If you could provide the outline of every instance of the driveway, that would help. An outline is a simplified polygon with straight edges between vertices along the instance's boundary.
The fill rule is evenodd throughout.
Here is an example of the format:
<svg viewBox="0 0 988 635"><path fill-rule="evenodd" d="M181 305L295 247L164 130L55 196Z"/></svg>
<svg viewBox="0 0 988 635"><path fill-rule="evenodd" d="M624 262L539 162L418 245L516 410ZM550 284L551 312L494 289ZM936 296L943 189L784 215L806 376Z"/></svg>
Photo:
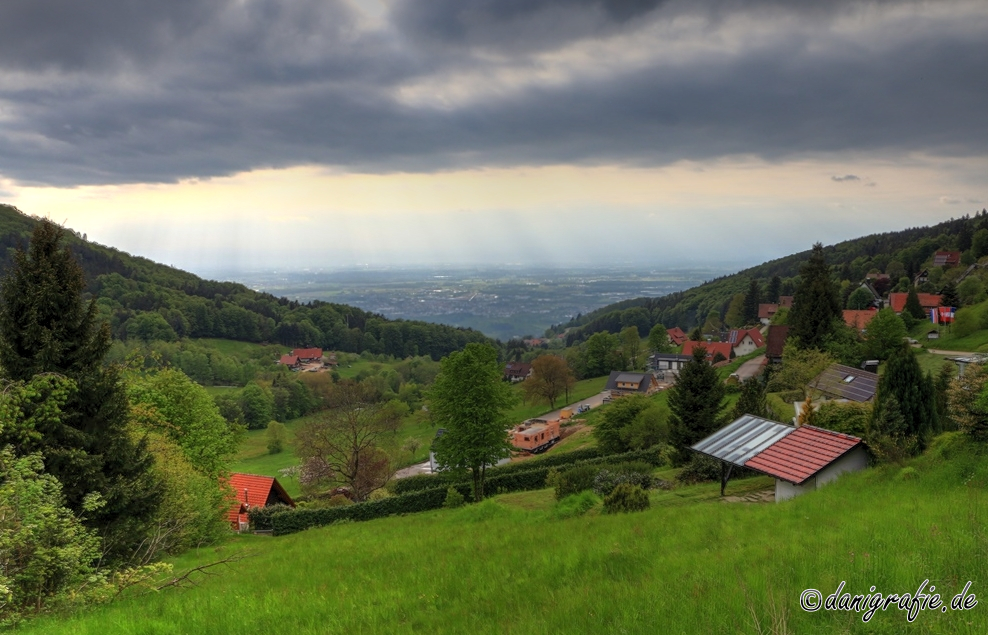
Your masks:
<svg viewBox="0 0 988 635"><path fill-rule="evenodd" d="M765 361L765 355L761 355L743 363L739 368L736 373L741 381L757 375L762 372Z"/></svg>
<svg viewBox="0 0 988 635"><path fill-rule="evenodd" d="M573 410L575 418L577 409L583 405L587 405L591 408L596 408L603 404L603 400L605 396L609 395L610 391L605 390L588 398L573 403L565 407ZM562 408L550 412L542 415L536 418L551 420L560 418Z"/></svg>

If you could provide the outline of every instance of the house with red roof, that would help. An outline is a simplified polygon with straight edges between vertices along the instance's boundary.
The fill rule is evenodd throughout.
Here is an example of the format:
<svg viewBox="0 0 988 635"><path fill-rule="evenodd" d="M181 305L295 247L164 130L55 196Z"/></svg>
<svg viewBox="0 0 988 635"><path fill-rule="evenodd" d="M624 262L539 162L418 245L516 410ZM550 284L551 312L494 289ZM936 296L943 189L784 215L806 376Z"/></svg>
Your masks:
<svg viewBox="0 0 988 635"><path fill-rule="evenodd" d="M687 334L678 326L671 329L667 329L668 338L670 343L675 346L681 346L688 338Z"/></svg>
<svg viewBox="0 0 988 635"><path fill-rule="evenodd" d="M710 363L714 363L714 359L719 353L726 361L735 358L734 350L731 344L727 342L711 342L688 340L683 345L682 354L692 356L693 352L696 347L704 347L706 350L706 361Z"/></svg>
<svg viewBox="0 0 988 635"><path fill-rule="evenodd" d="M933 266L942 267L950 267L959 266L961 259L961 251L938 251L934 253Z"/></svg>
<svg viewBox="0 0 988 635"><path fill-rule="evenodd" d="M505 366L504 373L504 379L514 382L522 381L531 375L532 369L532 365L529 363L517 362L510 362Z"/></svg>
<svg viewBox="0 0 988 635"><path fill-rule="evenodd" d="M783 356L784 346L788 337L789 325L770 325L767 332L766 357L769 363L781 363Z"/></svg>
<svg viewBox="0 0 988 635"><path fill-rule="evenodd" d="M322 348L306 348L302 349L294 349L290 354L299 358L300 362L307 363L322 361L323 353Z"/></svg>
<svg viewBox="0 0 988 635"><path fill-rule="evenodd" d="M865 310L843 310L843 318L846 324L860 334L866 329L867 325L874 317L877 313L877 309L872 308Z"/></svg>
<svg viewBox="0 0 988 635"><path fill-rule="evenodd" d="M761 333L758 329L753 328L749 329L734 329L728 332L727 343L731 344L735 356L742 356L751 353L765 345L765 341Z"/></svg>
<svg viewBox="0 0 988 635"><path fill-rule="evenodd" d="M233 530L240 532L246 531L249 525L248 512L252 507L264 507L275 504L283 504L294 508L296 504L276 479L272 477L240 473L231 473L227 482L232 491L231 503L227 516Z"/></svg>
<svg viewBox="0 0 988 635"><path fill-rule="evenodd" d="M778 310L780 305L775 303L761 303L758 308L758 318L763 325L768 325Z"/></svg>
<svg viewBox="0 0 988 635"><path fill-rule="evenodd" d="M928 313L931 308L940 307L941 296L937 294L917 293L921 307ZM903 311L908 297L908 293L889 293L889 306L898 314Z"/></svg>
<svg viewBox="0 0 988 635"><path fill-rule="evenodd" d="M281 356L278 363L284 365L293 370L296 370L301 367L301 363L297 355L290 354L286 354Z"/></svg>
<svg viewBox="0 0 988 635"><path fill-rule="evenodd" d="M868 464L868 456L861 438L807 425L798 428L766 448L745 462L745 467L759 471L775 478L775 502L786 500L815 489L834 480L843 473L864 470Z"/></svg>

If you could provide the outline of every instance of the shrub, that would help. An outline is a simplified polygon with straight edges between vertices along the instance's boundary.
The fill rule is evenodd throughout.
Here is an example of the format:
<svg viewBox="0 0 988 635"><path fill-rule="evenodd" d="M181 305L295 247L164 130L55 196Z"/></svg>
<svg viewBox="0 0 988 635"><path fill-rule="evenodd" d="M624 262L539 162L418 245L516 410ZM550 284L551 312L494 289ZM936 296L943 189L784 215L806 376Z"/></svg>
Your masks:
<svg viewBox="0 0 988 635"><path fill-rule="evenodd" d="M292 507L282 504L276 504L263 507L254 507L248 510L248 517L252 528L256 531L269 531L273 529L272 518L274 514L293 510Z"/></svg>
<svg viewBox="0 0 988 635"><path fill-rule="evenodd" d="M463 506L465 502L464 496L453 487L452 486L447 489L447 494L442 507L449 509L457 508Z"/></svg>
<svg viewBox="0 0 988 635"><path fill-rule="evenodd" d="M652 483L651 469L640 471L631 464L600 470L594 479L593 488L596 494L607 497L620 485L625 483L638 486L644 489L651 489Z"/></svg>
<svg viewBox="0 0 988 635"><path fill-rule="evenodd" d="M677 477L677 480L684 484L694 484L707 481L719 481L721 467L719 461L703 455L696 454L686 466L681 471Z"/></svg>
<svg viewBox="0 0 988 635"><path fill-rule="evenodd" d="M331 496L326 503L326 507L337 507L349 505L354 503L346 496L342 494L336 494Z"/></svg>
<svg viewBox="0 0 988 635"><path fill-rule="evenodd" d="M579 493L568 496L559 501L552 512L555 517L561 519L582 516L598 504L601 500L597 495L590 491L584 491Z"/></svg>
<svg viewBox="0 0 988 635"><path fill-rule="evenodd" d="M555 487L555 495L557 500L561 500L571 495L584 491L593 489L594 484L594 480L601 468L600 466L591 464L574 467L566 471L559 474L558 481Z"/></svg>
<svg viewBox="0 0 988 635"><path fill-rule="evenodd" d="M648 493L638 485L634 485L626 482L618 485L604 500L604 512L610 514L627 512L642 511L649 508L650 504Z"/></svg>

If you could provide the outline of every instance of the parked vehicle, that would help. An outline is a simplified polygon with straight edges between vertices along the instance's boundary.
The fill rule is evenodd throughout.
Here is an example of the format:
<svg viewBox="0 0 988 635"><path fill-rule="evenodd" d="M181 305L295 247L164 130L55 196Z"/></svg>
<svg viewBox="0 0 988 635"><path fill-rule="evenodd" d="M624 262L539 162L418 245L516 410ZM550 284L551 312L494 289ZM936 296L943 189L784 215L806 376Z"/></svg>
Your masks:
<svg viewBox="0 0 988 635"><path fill-rule="evenodd" d="M560 440L560 420L531 419L513 428L511 432L511 443L516 449L536 454L546 451Z"/></svg>

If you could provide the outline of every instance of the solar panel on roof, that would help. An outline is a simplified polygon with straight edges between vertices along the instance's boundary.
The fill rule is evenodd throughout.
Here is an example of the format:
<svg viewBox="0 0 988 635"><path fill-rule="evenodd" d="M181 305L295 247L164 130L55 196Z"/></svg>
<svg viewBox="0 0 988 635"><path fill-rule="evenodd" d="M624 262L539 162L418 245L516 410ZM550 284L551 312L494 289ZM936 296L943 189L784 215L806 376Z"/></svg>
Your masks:
<svg viewBox="0 0 988 635"><path fill-rule="evenodd" d="M730 463L741 466L749 459L782 438L793 432L795 428L784 424L751 415L744 415L713 434L693 445L691 449Z"/></svg>

